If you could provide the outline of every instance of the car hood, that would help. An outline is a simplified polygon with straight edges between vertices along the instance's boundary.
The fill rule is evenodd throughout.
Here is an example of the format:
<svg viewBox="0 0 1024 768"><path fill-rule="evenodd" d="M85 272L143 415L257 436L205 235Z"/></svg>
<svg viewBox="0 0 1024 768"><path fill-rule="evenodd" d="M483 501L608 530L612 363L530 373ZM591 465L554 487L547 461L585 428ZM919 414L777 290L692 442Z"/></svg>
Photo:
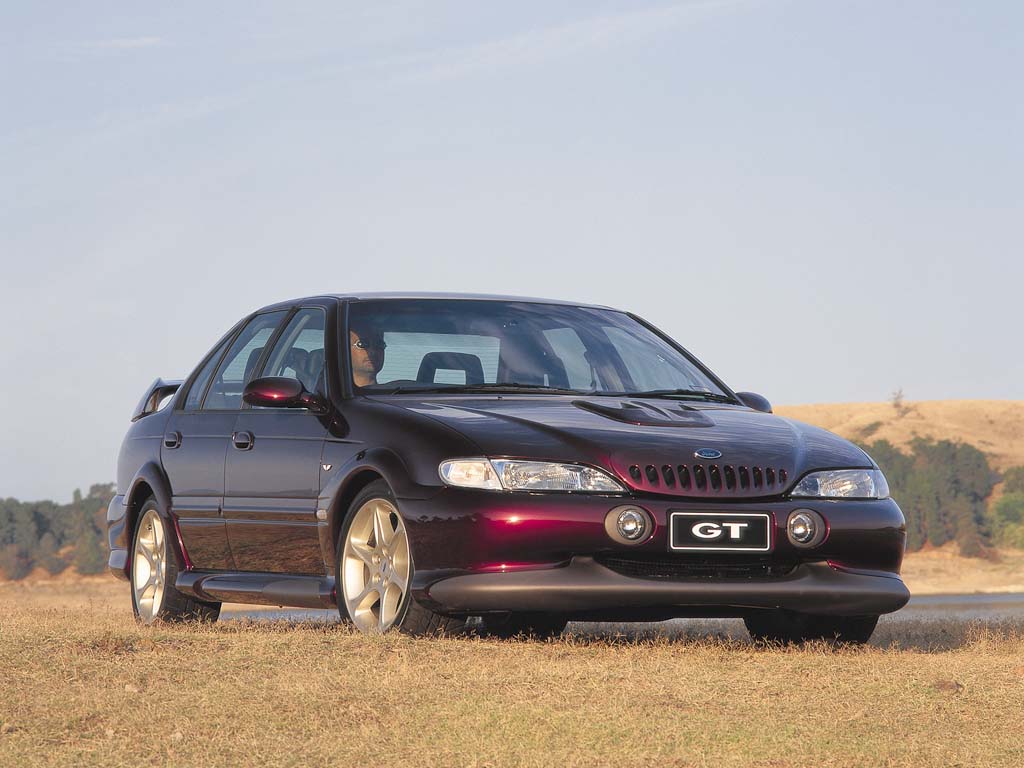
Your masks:
<svg viewBox="0 0 1024 768"><path fill-rule="evenodd" d="M585 463L608 469L634 490L675 495L749 497L777 495L786 491L807 471L825 468L871 468L872 462L864 451L834 434L806 424L739 406L657 399L520 395L482 396L435 396L394 396L389 403L446 424L475 442L483 455ZM696 456L697 451L721 452L721 457L710 459Z"/></svg>

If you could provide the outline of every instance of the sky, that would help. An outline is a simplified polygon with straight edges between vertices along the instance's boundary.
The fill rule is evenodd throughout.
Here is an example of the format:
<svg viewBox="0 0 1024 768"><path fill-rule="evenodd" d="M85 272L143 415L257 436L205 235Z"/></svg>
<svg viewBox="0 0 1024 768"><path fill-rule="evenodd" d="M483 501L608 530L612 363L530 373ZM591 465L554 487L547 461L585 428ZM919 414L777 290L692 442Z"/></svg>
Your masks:
<svg viewBox="0 0 1024 768"><path fill-rule="evenodd" d="M443 290L539 296L610 305L639 313L680 341L735 389L757 391L778 404L886 400L899 387L908 399L1024 399L1021 305L1024 296L1024 4L1011 0L710 0L602 2L304 2L57 3L0 1L0 360L0 497L69 499L73 489L111 480L131 409L154 377L184 377L227 328L256 307L295 296L367 290Z"/></svg>

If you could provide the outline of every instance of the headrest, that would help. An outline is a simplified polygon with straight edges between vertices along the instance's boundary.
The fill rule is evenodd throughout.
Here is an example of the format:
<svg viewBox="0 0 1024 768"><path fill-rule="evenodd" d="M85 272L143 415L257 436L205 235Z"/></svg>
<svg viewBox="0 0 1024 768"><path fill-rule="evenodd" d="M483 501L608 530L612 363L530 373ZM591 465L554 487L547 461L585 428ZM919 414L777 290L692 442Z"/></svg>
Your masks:
<svg viewBox="0 0 1024 768"><path fill-rule="evenodd" d="M422 358L416 381L422 383L434 383L437 370L460 370L465 372L465 383L468 385L484 383L482 363L479 357L470 353L446 352L429 352Z"/></svg>

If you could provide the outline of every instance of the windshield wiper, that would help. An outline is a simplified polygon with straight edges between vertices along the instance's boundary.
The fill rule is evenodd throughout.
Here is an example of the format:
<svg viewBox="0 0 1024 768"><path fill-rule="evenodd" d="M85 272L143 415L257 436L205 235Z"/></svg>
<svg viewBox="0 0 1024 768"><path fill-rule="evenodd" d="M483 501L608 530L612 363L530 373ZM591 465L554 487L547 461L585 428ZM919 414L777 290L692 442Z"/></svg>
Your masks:
<svg viewBox="0 0 1024 768"><path fill-rule="evenodd" d="M715 402L722 402L736 404L738 401L727 395L709 392L701 390L685 389L656 389L656 390L616 393L622 396L650 398L669 397L693 397Z"/></svg>
<svg viewBox="0 0 1024 768"><path fill-rule="evenodd" d="M536 391L557 394L571 394L576 395L591 394L585 391L539 384L508 382L499 382L463 385L427 385L423 386L407 385L400 385L390 389L376 390L382 394L413 393L451 393L460 392L469 393L492 392L532 392Z"/></svg>
<svg viewBox="0 0 1024 768"><path fill-rule="evenodd" d="M494 383L489 383L473 385L467 385L465 389L486 391L503 390L517 390L540 391L551 392L565 394L585 394L586 391L569 388L558 387L549 385L530 383L508 382L498 382Z"/></svg>

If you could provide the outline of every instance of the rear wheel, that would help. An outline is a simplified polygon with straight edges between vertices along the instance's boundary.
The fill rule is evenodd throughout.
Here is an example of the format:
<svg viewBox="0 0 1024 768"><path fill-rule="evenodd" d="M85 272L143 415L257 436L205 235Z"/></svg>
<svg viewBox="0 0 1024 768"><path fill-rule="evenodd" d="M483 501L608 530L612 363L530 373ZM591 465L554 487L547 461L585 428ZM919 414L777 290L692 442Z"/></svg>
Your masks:
<svg viewBox="0 0 1024 768"><path fill-rule="evenodd" d="M209 603L193 599L178 591L174 586L178 569L167 528L154 499L150 498L142 505L133 540L131 573L132 599L134 615L144 624L152 624L158 621L181 621L190 620L215 621L219 615L221 603Z"/></svg>
<svg viewBox="0 0 1024 768"><path fill-rule="evenodd" d="M503 638L510 638L518 635L529 636L541 639L551 638L560 635L564 630L568 622L565 618L557 614L529 613L511 613L502 615L486 616L482 617L483 634Z"/></svg>
<svg viewBox="0 0 1024 768"><path fill-rule="evenodd" d="M339 540L336 561L336 579L339 611L342 618L349 620L363 633L383 633L394 627L405 633L416 635L452 634L464 630L467 620L442 615L420 605L412 594L411 586L414 570L408 533L393 493L384 481L374 481L358 494L347 513Z"/></svg>
<svg viewBox="0 0 1024 768"><path fill-rule="evenodd" d="M879 619L878 615L846 617L803 614L786 611L767 611L744 618L744 623L753 640L780 643L801 643L814 640L831 641L840 644L864 644L870 639Z"/></svg>

